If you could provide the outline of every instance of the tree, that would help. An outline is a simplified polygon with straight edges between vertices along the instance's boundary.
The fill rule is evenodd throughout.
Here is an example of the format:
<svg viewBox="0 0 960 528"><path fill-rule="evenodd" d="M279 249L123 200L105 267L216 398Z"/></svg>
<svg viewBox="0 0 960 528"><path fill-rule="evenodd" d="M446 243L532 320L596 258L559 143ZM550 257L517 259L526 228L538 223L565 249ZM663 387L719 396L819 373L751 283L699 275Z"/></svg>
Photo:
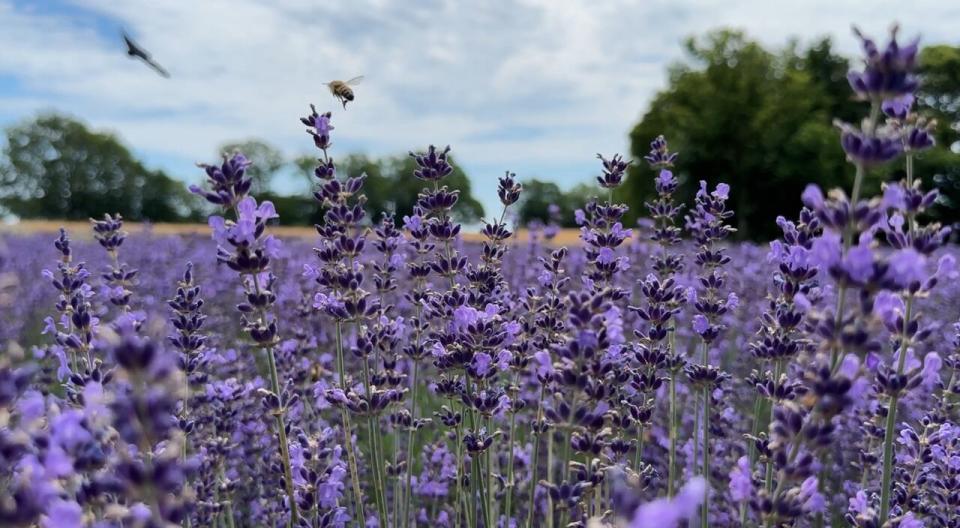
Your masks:
<svg viewBox="0 0 960 528"><path fill-rule="evenodd" d="M524 190L522 194L518 210L518 214L521 225L525 225L535 220L545 223L552 221L558 222L561 227L576 227L574 220L574 213L576 209L581 209L590 198L600 193L597 186L584 183L579 184L566 193L556 183L533 179L523 181ZM555 212L551 212L551 205L556 208Z"/></svg>
<svg viewBox="0 0 960 528"><path fill-rule="evenodd" d="M194 211L199 202L187 192L183 185L160 171L147 169L114 135L89 130L83 123L67 116L55 114L42 114L32 120L10 127L5 132L4 158L0 164L0 205L9 213L22 218L47 218L84 219L116 212L131 220L178 221L195 218Z"/></svg>
<svg viewBox="0 0 960 528"><path fill-rule="evenodd" d="M417 200L418 194L428 183L414 178L415 161L407 155L400 155L376 159L360 154L352 154L337 160L336 164L338 173L345 177L356 177L366 173L364 189L367 199L367 210L372 220L377 220L383 212L394 212L402 216L411 212ZM460 191L460 198L453 211L455 217L459 222L470 223L478 221L484 214L482 205L471 193L471 182L462 168L451 159L455 171L444 180L444 185ZM316 182L312 175L316 162L315 157L303 156L294 161L294 164L305 177L309 177L312 183ZM283 211L278 210L283 218Z"/></svg>
<svg viewBox="0 0 960 528"><path fill-rule="evenodd" d="M849 185L853 172L839 145L838 134L831 124L834 118L855 122L863 117L864 106L852 99L845 75L850 66L847 60L833 52L829 39L824 39L803 50L792 44L777 52L770 52L738 31L721 30L687 42L687 59L670 67L668 88L656 94L650 106L630 135L632 156L639 161L648 152L650 140L663 133L680 157L675 171L681 181L679 198L690 204L700 179L712 185L722 181L732 184L731 199L740 238L764 239L777 235L776 216L798 211L801 191L810 181L826 188ZM629 220L646 213L644 204L653 194L653 174L642 162L635 164L618 196L631 206ZM959 162L941 146L918 160L918 175L922 169L960 182L952 175ZM896 166L870 172L864 190L877 192L882 182L899 176ZM935 71L956 71L948 55L943 57ZM946 76L942 89L931 83L938 97L948 87L956 92L956 86Z"/></svg>
<svg viewBox="0 0 960 528"><path fill-rule="evenodd" d="M935 212L936 218L947 225L960 222L960 163L957 155L960 151L960 47L941 45L923 48L920 54L921 89L918 94L917 105L920 112L937 120L935 135L938 147L924 153L918 157L915 168L917 174L924 178L924 184L928 187L935 186L941 191L941 198Z"/></svg>
<svg viewBox="0 0 960 528"><path fill-rule="evenodd" d="M219 148L220 153L229 155L235 152L242 152L252 164L247 171L253 182L252 191L255 195L264 193L271 190L271 184L275 175L287 164L282 152L267 142L257 139L248 139L241 141L234 141L225 143Z"/></svg>

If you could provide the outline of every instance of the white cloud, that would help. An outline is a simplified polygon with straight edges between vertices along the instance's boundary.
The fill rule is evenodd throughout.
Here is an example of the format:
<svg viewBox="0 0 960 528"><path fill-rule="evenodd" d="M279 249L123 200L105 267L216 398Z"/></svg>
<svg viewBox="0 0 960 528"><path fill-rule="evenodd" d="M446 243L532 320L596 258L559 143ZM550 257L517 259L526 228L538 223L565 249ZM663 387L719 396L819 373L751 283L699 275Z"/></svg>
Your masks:
<svg viewBox="0 0 960 528"><path fill-rule="evenodd" d="M879 37L894 16L900 19L908 36L922 31L926 41L941 42L951 39L960 8L947 2L921 0L909 5L891 1L857 2L826 1L792 2L709 0L619 0L607 2L544 0L480 3L437 0L422 2L375 0L345 2L226 0L156 2L151 0L82 0L63 10L0 1L0 76L15 79L19 89L0 104L0 114L17 118L42 108L62 108L99 126L115 130L143 155L182 167L187 160L211 160L218 144L237 138L262 137L291 153L310 151L310 143L297 120L311 102L333 110L339 151L361 150L374 154L397 153L435 143L450 143L467 168L524 167L545 177L558 167L583 167L582 178L588 178L594 152L626 151L628 131L651 96L663 85L666 64L682 56L682 38L724 25L741 28L767 44L780 45L790 36L809 38L830 34L841 49L854 54L857 43L848 30L853 21ZM120 25L127 28L174 76L166 81L125 56L119 40ZM361 74L367 75L347 113L339 110L322 83ZM495 174L475 174L479 195L491 205L495 192L490 182ZM571 183L576 171L564 170L565 183Z"/></svg>

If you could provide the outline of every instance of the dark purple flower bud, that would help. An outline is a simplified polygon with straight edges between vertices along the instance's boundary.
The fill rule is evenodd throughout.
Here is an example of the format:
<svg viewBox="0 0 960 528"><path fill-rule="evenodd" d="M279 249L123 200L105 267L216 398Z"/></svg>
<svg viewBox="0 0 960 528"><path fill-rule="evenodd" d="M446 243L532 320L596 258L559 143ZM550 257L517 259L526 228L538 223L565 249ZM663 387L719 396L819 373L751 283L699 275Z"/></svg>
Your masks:
<svg viewBox="0 0 960 528"><path fill-rule="evenodd" d="M918 81L914 71L916 67L919 39L915 39L905 47L901 47L896 39L898 29L895 25L891 31L891 37L885 49L881 52L873 40L866 37L855 27L854 32L861 40L865 55L863 71L852 71L848 73L848 80L855 93L862 98L881 101L912 93L917 89Z"/></svg>
<svg viewBox="0 0 960 528"><path fill-rule="evenodd" d="M669 152L667 142L663 135L659 135L650 144L651 148L650 153L643 158L655 169L663 169L672 167L679 153L673 153Z"/></svg>
<svg viewBox="0 0 960 528"><path fill-rule="evenodd" d="M253 181L245 176L246 168L253 163L248 160L241 153L237 152L231 158L224 154L223 163L219 166L200 164L199 166L205 170L211 191L206 191L195 185L190 186L191 192L202 196L212 203L229 208L235 207L249 191Z"/></svg>
<svg viewBox="0 0 960 528"><path fill-rule="evenodd" d="M890 161L901 155L903 148L902 143L899 138L885 135L869 135L850 125L843 123L838 125L841 130L841 144L851 162L868 166L879 165Z"/></svg>
<svg viewBox="0 0 960 528"><path fill-rule="evenodd" d="M417 206L426 212L434 213L450 211L458 201L459 197L459 190L449 191L446 185L436 190L426 190L419 194L417 204Z"/></svg>
<svg viewBox="0 0 960 528"><path fill-rule="evenodd" d="M410 156L415 160L417 167L413 174L419 179L426 181L439 181L453 172L453 168L448 159L448 155L451 149L449 145L439 152L435 146L430 145L426 154L416 154L411 151Z"/></svg>
<svg viewBox="0 0 960 528"><path fill-rule="evenodd" d="M597 177L598 183L604 188L610 189L620 186L627 169L632 162L630 161L624 161L621 155L617 154L608 160L598 153L597 158L601 160L603 167L603 171L602 175Z"/></svg>
<svg viewBox="0 0 960 528"><path fill-rule="evenodd" d="M931 122L923 126L918 125L909 127L906 134L905 143L905 148L909 151L920 151L932 148L935 144L935 140L932 134L933 127L935 126L935 122Z"/></svg>
<svg viewBox="0 0 960 528"><path fill-rule="evenodd" d="M914 98L913 94L908 94L883 101L881 108L885 115L891 118L897 119L902 121L906 119L910 112L914 102Z"/></svg>
<svg viewBox="0 0 960 528"><path fill-rule="evenodd" d="M505 206L510 206L518 201L523 186L515 181L516 175L508 171L500 178L498 188L498 195L502 204Z"/></svg>

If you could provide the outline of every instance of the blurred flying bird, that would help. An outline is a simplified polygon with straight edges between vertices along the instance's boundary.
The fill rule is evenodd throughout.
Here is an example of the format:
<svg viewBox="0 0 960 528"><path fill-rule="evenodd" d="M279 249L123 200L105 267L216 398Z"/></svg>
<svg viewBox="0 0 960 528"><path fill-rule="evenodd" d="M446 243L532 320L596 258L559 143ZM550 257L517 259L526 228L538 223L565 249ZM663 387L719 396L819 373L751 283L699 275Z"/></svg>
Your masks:
<svg viewBox="0 0 960 528"><path fill-rule="evenodd" d="M127 47L127 54L132 58L138 58L147 64L163 77L169 78L170 74L162 67L157 63L151 59L150 54L145 50L136 44L125 31L122 33L123 39Z"/></svg>

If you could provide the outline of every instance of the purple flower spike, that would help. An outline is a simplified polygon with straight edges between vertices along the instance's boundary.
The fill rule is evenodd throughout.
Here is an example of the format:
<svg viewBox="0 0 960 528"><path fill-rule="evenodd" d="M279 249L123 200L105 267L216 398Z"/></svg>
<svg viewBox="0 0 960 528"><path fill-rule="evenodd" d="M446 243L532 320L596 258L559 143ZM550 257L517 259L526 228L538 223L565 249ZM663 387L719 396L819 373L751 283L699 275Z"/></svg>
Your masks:
<svg viewBox="0 0 960 528"><path fill-rule="evenodd" d="M672 167L678 156L678 153L670 153L667 142L663 135L659 135L650 144L651 149L648 155L643 157L653 169L663 169Z"/></svg>
<svg viewBox="0 0 960 528"><path fill-rule="evenodd" d="M602 175L596 178L601 187L609 189L615 188L621 185L622 181L627 169L631 163L630 161L624 161L621 155L617 154L610 159L604 158L601 154L597 154L597 158L601 160L603 168Z"/></svg>
<svg viewBox="0 0 960 528"><path fill-rule="evenodd" d="M896 25L891 31L891 38L884 50L880 51L874 41L861 33L858 29L854 27L854 33L861 39L864 52L864 69L860 71L852 71L848 73L848 80L855 93L862 98L880 101L913 93L919 84L915 73L919 39L915 39L905 47L901 47L895 38L898 30Z"/></svg>

